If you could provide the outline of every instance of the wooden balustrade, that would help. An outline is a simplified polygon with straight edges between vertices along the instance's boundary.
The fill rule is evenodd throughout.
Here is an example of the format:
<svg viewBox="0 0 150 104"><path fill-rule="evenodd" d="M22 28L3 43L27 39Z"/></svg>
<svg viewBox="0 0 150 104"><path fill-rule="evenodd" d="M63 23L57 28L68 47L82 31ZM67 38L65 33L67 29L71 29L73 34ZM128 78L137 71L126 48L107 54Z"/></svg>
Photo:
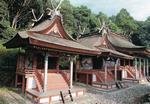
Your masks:
<svg viewBox="0 0 150 104"><path fill-rule="evenodd" d="M70 70L59 70L59 72L63 77L69 86L70 78Z"/></svg>
<svg viewBox="0 0 150 104"><path fill-rule="evenodd" d="M105 82L105 78L104 80L105 76L104 78L105 73L106 72L102 71L102 69L95 69L91 70L77 70L77 73L80 74L91 75L89 74L94 75L92 74L96 75L96 77L98 82ZM108 71L107 77L108 81L112 81L114 78L114 77L110 71ZM78 80L80 80L79 78Z"/></svg>

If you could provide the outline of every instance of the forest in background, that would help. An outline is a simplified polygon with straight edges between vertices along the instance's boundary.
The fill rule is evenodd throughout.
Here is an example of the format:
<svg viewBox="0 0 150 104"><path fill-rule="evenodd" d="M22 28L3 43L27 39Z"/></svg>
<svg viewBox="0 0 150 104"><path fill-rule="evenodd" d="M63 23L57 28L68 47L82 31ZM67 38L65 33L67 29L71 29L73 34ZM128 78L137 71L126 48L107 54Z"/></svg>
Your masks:
<svg viewBox="0 0 150 104"><path fill-rule="evenodd" d="M128 37L134 44L139 45L145 45L149 47L150 47L150 17L146 18L148 19L144 21L136 21L129 13L126 9L121 9L119 13L116 15L109 17L105 14L101 12L97 13L99 14L94 14L88 7L83 5L81 6L76 7L72 5L71 5L69 0L63 0L60 10L62 15L63 15L63 24L68 33L75 37L81 34L86 33L94 31L100 28L104 20L111 30L117 33L119 33ZM58 4L59 0L1 0L0 3L0 41L5 42L14 36L17 32L17 31L24 30L28 29L32 27L31 24L33 23L32 19L33 21L32 8L35 12L35 15L40 18L41 14L46 14L47 7L48 8L53 9ZM101 5L100 3L99 6Z"/></svg>

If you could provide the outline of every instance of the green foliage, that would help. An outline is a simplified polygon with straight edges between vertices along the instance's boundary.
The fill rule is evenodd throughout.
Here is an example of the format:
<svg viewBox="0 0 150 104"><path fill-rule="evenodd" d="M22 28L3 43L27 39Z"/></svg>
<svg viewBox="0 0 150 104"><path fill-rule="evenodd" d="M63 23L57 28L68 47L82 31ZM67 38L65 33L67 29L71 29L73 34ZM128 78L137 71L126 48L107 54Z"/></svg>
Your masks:
<svg viewBox="0 0 150 104"><path fill-rule="evenodd" d="M3 20L7 20L8 18L8 11L9 13L8 9L8 5L5 0L1 0L0 3L0 21Z"/></svg>
<svg viewBox="0 0 150 104"><path fill-rule="evenodd" d="M61 12L63 15L63 20L64 26L67 31L69 34L73 34L74 31L75 33L73 26L74 28L74 22L73 9L72 5L71 5L69 0L64 0L62 3L61 8Z"/></svg>
<svg viewBox="0 0 150 104"><path fill-rule="evenodd" d="M137 23L136 22L130 15L127 11L126 9L121 9L120 11L116 16L115 22L119 28L120 26L121 28L126 35L127 33L127 35L131 33L132 32L137 31L138 27Z"/></svg>
<svg viewBox="0 0 150 104"><path fill-rule="evenodd" d="M85 27L85 32L89 32L90 28L89 30L89 22L90 18L89 20L91 14L91 10L89 9L85 6L82 6L78 7L74 7L74 11L73 14L75 19L75 23L76 31L79 30L80 34L84 29Z"/></svg>
<svg viewBox="0 0 150 104"><path fill-rule="evenodd" d="M15 29L10 27L10 22L5 20L4 21L0 21L0 39L4 41L8 41L10 39L16 34L16 30Z"/></svg>
<svg viewBox="0 0 150 104"><path fill-rule="evenodd" d="M0 42L0 69L11 68L12 68L12 70L15 68L16 64L16 58L18 51L18 49L6 49L2 44L2 42Z"/></svg>

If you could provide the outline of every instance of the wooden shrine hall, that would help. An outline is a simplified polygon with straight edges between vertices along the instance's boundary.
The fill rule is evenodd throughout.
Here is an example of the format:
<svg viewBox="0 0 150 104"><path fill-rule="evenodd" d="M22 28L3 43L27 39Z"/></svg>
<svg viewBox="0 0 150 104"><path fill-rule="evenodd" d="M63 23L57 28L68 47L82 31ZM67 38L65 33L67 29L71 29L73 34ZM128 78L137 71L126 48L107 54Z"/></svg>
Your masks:
<svg viewBox="0 0 150 104"><path fill-rule="evenodd" d="M73 87L73 64L75 56L76 55L87 55L91 56L100 54L100 52L95 50L96 49L89 48L76 42L71 36L66 33L62 25L62 19L60 15L54 15L49 19L45 20L29 30L25 31L18 32L15 37L3 45L7 48L21 48L21 51L18 57L16 72L16 83L15 81L16 87L20 86L22 87L22 91L26 93L26 94L37 102L40 103L45 103L57 100L60 100L60 91L65 91L69 89L71 89L72 95L74 97L79 96L84 94L85 89L84 89ZM61 57L65 57L65 60L67 60L70 62L70 66L68 66L68 69L62 70L60 68L61 63L60 62Z"/></svg>
<svg viewBox="0 0 150 104"><path fill-rule="evenodd" d="M146 47L134 45L125 38L118 35L110 31L104 26L98 31L91 33L83 35L77 40L73 39L64 29L62 23L62 17L59 13L51 16L47 19L38 23L37 25L28 30L19 32L10 40L7 43L3 44L6 48L20 48L20 51L18 55L17 65L16 72L16 78L15 87L21 87L23 92L29 97L37 103L49 103L53 101L62 100L62 95L61 97L60 91L64 92L71 91L71 97L77 97L84 94L85 89L73 85L73 79L78 82L84 83L96 87L104 89L112 89L117 87L115 82L121 82L125 85L127 81L134 82L139 82L139 77L145 76L149 77L149 59L150 53ZM62 62L66 62L70 62L66 69L62 69ZM137 59L139 60L139 66L138 64Z"/></svg>
<svg viewBox="0 0 150 104"><path fill-rule="evenodd" d="M143 78L149 77L149 59L150 53L146 47L144 46L137 46L132 43L126 38L110 31L107 26L102 26L102 28L98 31L86 34L82 34L77 40L79 43L90 48L95 48L95 49L100 51L102 53L98 56L92 57L90 56L80 55L80 60L78 60L78 64L76 70L77 74L76 79L76 81L92 85L93 86L104 89L113 89L117 87L116 82L117 82L121 83L121 87L127 87L129 82L130 86L131 85L130 83L134 84L135 83L139 83L139 81ZM139 66L138 64L137 59L138 57L139 62ZM142 59L143 61L140 60Z"/></svg>

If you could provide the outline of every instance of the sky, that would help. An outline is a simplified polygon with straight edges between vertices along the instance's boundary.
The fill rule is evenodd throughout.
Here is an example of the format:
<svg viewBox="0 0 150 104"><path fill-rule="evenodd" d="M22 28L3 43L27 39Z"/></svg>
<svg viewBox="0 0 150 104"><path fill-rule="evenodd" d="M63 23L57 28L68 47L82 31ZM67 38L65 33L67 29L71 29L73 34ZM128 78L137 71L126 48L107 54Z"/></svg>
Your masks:
<svg viewBox="0 0 150 104"><path fill-rule="evenodd" d="M70 0L71 4L75 6L85 5L86 6L92 10L92 12L97 13L101 11L102 12L108 15L109 16L116 15L120 10L120 9L124 8L127 9L127 10L134 19L141 21L142 21L146 20L149 15L150 17L150 0Z"/></svg>

